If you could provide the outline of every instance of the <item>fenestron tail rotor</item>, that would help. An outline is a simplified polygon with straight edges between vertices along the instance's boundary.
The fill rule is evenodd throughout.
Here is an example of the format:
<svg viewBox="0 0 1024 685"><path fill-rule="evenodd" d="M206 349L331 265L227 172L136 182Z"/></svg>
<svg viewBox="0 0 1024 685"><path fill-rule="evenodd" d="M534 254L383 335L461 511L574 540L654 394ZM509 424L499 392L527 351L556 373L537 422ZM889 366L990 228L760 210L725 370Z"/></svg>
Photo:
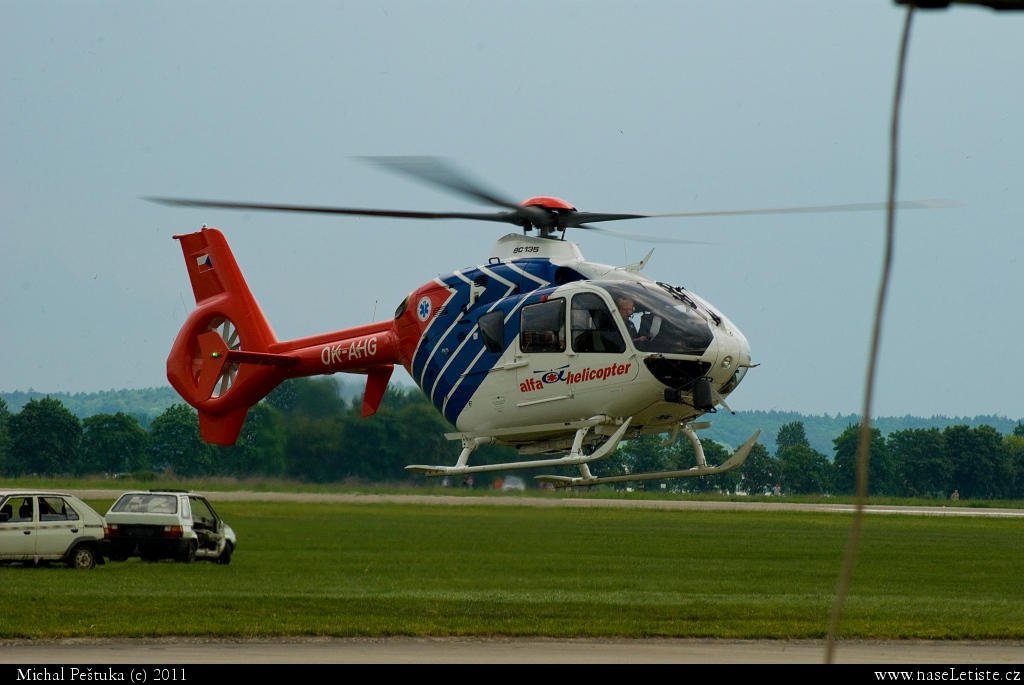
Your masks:
<svg viewBox="0 0 1024 685"><path fill-rule="evenodd" d="M217 332L223 340L229 352L242 350L239 330L231 320L225 317L217 317L210 322L207 327L207 332ZM239 371L239 363L231 360L225 362L221 368L213 385L213 389L208 398L218 398L224 396L232 387ZM202 366L204 361L200 347L197 345L193 353L193 373L197 384L202 384L201 377Z"/></svg>

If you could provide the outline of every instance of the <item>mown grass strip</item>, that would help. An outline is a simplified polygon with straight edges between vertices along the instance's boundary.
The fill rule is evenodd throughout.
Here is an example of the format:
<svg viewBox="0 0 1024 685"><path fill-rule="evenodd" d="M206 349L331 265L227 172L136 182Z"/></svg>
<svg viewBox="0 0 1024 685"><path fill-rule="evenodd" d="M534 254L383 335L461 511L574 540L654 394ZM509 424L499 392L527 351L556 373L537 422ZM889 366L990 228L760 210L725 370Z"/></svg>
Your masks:
<svg viewBox="0 0 1024 685"><path fill-rule="evenodd" d="M0 568L0 637L31 637L197 635L226 636L297 635L377 636L392 635L505 635L774 638L823 638L849 516L839 514L465 507L380 504L219 503L216 508L237 531L241 545L231 565L124 562L81 573L62 568ZM1015 521L877 515L870 519L843 627L843 637L906 638L1024 638L1024 529ZM110 502L94 502L102 513Z"/></svg>
<svg viewBox="0 0 1024 685"><path fill-rule="evenodd" d="M718 501L816 504L854 504L854 496L827 495L747 496L714 492L688 493L654 490L621 490L609 485L586 488L546 491L530 488L523 491L502 491L485 488L441 487L436 479L428 479L422 486L408 483L370 483L362 482L310 483L293 480L260 478L248 479L210 477L194 478L173 477L150 481L99 477L53 477L26 476L15 478L0 478L0 488L25 488L55 490L108 490L119 493L131 490L163 488L183 489L207 492L256 492L374 494L515 498L528 497L543 499L582 499ZM875 497L868 497L867 504L879 506L896 506L1024 509L1024 500L950 500L930 498Z"/></svg>

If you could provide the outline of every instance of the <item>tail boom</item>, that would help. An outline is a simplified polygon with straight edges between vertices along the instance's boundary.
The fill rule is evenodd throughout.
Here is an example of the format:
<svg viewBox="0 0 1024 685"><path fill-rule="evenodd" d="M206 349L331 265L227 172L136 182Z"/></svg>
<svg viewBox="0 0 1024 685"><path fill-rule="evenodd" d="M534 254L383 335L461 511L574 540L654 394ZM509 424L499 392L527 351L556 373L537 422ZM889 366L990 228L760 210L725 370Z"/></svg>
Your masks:
<svg viewBox="0 0 1024 685"><path fill-rule="evenodd" d="M403 362L395 321L380 322L290 341L279 341L251 293L223 235L215 229L204 228L200 232L174 237L180 240L197 304L178 334L167 361L167 376L174 389L198 411L202 438L209 443L233 445L240 432L248 409L289 378L344 372L368 374L362 414L373 415L381 401L395 364Z"/></svg>

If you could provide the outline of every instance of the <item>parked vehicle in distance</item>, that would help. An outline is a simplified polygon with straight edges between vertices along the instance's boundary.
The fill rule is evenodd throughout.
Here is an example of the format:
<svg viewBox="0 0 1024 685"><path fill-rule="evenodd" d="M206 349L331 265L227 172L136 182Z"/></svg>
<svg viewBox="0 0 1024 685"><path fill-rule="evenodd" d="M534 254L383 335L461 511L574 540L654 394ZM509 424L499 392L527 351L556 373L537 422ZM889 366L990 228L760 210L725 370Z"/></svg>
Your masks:
<svg viewBox="0 0 1024 685"><path fill-rule="evenodd" d="M501 491L526 491L526 484L522 478L512 475L514 476L508 476L504 478L501 487Z"/></svg>
<svg viewBox="0 0 1024 685"><path fill-rule="evenodd" d="M106 515L110 545L110 561L121 561L137 555L147 562L168 558L187 563L204 558L220 564L228 564L237 545L235 532L217 515L205 497L181 489L126 492L114 503Z"/></svg>
<svg viewBox="0 0 1024 685"><path fill-rule="evenodd" d="M103 563L107 545L104 518L81 500L67 493L50 491L9 489L0 491L0 563L16 561L29 565L54 561L63 562L73 568L86 570Z"/></svg>

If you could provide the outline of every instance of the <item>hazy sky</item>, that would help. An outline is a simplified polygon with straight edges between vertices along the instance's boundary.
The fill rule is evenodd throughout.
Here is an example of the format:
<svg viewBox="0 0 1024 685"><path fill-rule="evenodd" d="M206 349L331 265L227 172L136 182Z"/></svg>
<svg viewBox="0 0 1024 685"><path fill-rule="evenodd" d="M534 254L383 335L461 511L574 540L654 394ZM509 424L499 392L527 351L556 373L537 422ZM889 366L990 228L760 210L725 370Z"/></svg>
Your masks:
<svg viewBox="0 0 1024 685"><path fill-rule="evenodd" d="M282 340L387 318L407 292L438 274L485 262L501 225L318 217L167 208L138 200L150 195L470 212L477 206L352 161L352 156L429 154L449 157L514 198L553 193L588 211L660 212L876 201L885 199L888 122L903 9L883 0L743 2L476 2L0 2L0 390L84 391L164 385L166 354L193 301L180 249L170 237L208 224L224 230L259 302ZM1024 258L1024 15L956 8L917 14L910 44L902 135L900 198L952 198L962 208L900 213L892 297L885 325L877 413L1024 416ZM645 274L690 288L716 305L744 331L759 363L730 400L734 408L843 413L859 410L884 226L882 212L839 215L648 220L615 227L709 241L712 245L658 245ZM617 264L639 260L650 246L599 236L576 236L589 260Z"/></svg>

